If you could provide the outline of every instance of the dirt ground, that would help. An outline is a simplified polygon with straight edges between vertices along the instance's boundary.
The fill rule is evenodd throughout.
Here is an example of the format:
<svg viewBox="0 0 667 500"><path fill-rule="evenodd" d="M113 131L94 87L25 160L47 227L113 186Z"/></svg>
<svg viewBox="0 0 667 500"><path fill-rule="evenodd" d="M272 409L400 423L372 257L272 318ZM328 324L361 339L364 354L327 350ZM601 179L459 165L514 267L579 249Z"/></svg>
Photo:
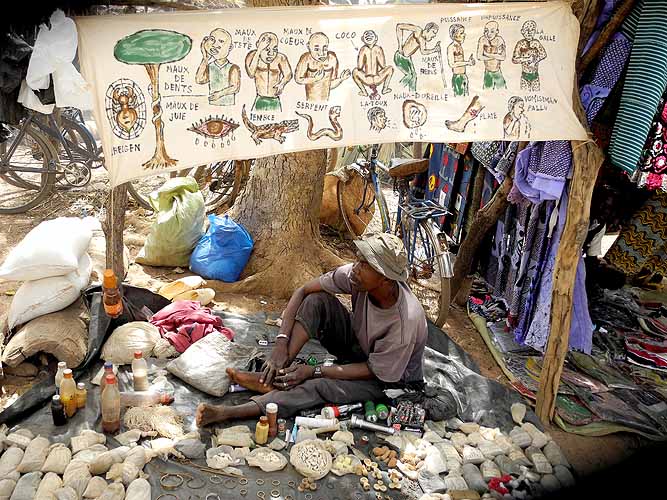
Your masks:
<svg viewBox="0 0 667 500"><path fill-rule="evenodd" d="M0 261L4 259L10 249L31 229L43 220L66 215L92 215L101 219L104 215L103 206L108 190L104 183L87 187L87 191L62 193L43 206L27 214L0 217ZM579 475L585 475L603 469L628 457L644 443L634 435L618 434L606 437L585 437L563 432L553 426L548 426L548 431L561 447ZM509 386L508 381L496 364L486 346L463 310L455 307L443 330L476 360L483 375ZM237 313L264 311L278 315L286 304L286 300L278 300L265 296L235 295L218 293L212 306ZM156 291L161 285L184 275L182 270L167 268L155 268L131 263L127 282ZM127 215L125 242L133 259L139 252L151 222L149 214L131 204L131 209ZM6 369L4 378L0 378L0 409L10 404L32 384L36 378L16 376ZM324 231L324 241L329 247L343 258L352 259L353 255L349 247L349 242L341 241L337 234ZM13 293L20 284L12 282L0 282L0 324L10 305ZM40 367L39 376L47 376L46 368Z"/></svg>

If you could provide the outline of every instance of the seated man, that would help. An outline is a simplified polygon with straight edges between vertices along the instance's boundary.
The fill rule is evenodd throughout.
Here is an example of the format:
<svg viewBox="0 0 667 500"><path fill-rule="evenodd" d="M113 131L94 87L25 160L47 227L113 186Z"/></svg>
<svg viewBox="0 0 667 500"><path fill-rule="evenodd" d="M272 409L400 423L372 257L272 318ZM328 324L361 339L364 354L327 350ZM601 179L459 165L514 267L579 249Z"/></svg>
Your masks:
<svg viewBox="0 0 667 500"><path fill-rule="evenodd" d="M262 373L242 372L230 369L226 370L232 381L262 394L251 398L250 403L234 406L199 404L195 418L199 426L234 419L258 417L263 414L267 403L277 403L280 417L290 417L305 409L332 403L337 405L383 398L385 385L394 383L415 384L423 383L423 357L427 336L427 324L424 310L405 282L408 276L406 252L400 238L383 232L356 242L358 262L343 266L307 283L293 294L284 312L280 333L276 337L276 343ZM318 339L324 348L337 357L338 365L314 367L293 362L309 338ZM337 293L352 294L353 311L351 315L336 297Z"/></svg>

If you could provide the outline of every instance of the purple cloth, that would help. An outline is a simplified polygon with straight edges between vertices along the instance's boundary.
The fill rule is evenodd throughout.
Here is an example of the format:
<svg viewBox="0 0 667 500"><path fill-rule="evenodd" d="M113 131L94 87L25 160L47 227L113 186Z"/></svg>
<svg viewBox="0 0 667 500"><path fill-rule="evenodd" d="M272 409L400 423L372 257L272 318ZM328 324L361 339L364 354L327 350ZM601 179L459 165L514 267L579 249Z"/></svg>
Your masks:
<svg viewBox="0 0 667 500"><path fill-rule="evenodd" d="M565 223L568 201L567 191L564 191L560 203L557 223L543 270L535 303L535 310L534 315L524 339L524 343L542 352L546 351L550 330L553 280L556 257ZM577 269L573 294L572 319L569 341L569 348L582 351L590 355L592 345L593 325L589 314L587 296L585 286L585 268L582 254Z"/></svg>
<svg viewBox="0 0 667 500"><path fill-rule="evenodd" d="M560 199L572 165L572 153L569 141L548 141L544 142L532 142L517 156L513 192L516 188L521 195L531 202L536 204L548 200L556 200ZM517 193L510 193L510 199L515 201Z"/></svg>
<svg viewBox="0 0 667 500"><path fill-rule="evenodd" d="M615 34L609 42L601 52L599 63L595 70L589 83L583 86L580 90L581 101L586 113L588 124L590 125L597 115L602 107L606 99L618 81L622 74L631 51L632 45L631 41L623 34L619 32Z"/></svg>

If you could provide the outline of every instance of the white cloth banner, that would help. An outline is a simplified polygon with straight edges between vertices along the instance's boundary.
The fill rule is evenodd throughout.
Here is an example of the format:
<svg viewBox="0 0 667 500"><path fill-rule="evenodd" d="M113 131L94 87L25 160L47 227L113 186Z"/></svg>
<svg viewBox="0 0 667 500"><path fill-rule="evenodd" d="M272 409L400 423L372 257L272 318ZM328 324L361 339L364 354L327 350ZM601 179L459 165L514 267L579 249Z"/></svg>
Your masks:
<svg viewBox="0 0 667 500"><path fill-rule="evenodd" d="M177 13L76 17L82 73L94 90L94 112L113 186L161 171L182 169L225 159L248 159L289 152L363 144L395 142L463 142L487 140L584 140L587 135L571 108L579 25L566 2L534 3L455 4L244 9Z"/></svg>

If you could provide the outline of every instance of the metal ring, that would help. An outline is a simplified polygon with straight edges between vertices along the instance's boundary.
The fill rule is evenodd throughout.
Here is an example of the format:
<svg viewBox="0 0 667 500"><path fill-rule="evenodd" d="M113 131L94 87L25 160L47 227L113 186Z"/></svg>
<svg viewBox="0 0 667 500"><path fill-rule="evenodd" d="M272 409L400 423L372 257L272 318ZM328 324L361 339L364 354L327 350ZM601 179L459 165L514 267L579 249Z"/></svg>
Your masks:
<svg viewBox="0 0 667 500"><path fill-rule="evenodd" d="M265 492L260 490L256 494L257 498L261 499L259 500L264 500L266 495Z"/></svg>
<svg viewBox="0 0 667 500"><path fill-rule="evenodd" d="M273 480L271 484L274 486L280 486L281 482L278 480Z"/></svg>
<svg viewBox="0 0 667 500"><path fill-rule="evenodd" d="M236 479L234 478L226 478L222 483L225 488L229 489L233 489L236 487L237 483ZM231 486L229 486L229 485L231 481Z"/></svg>
<svg viewBox="0 0 667 500"><path fill-rule="evenodd" d="M241 485L247 485L248 483L248 479L244 477L245 478L240 478L238 482Z"/></svg>
<svg viewBox="0 0 667 500"><path fill-rule="evenodd" d="M281 492L279 490L275 489L270 492L271 497L275 498L279 498L281 496Z"/></svg>
<svg viewBox="0 0 667 500"><path fill-rule="evenodd" d="M247 495L248 491L247 489L243 488L239 490L239 494L240 492L241 496L245 496L244 497Z"/></svg>
<svg viewBox="0 0 667 500"><path fill-rule="evenodd" d="M216 484L217 485L222 484L222 483L224 479L222 476L214 474L215 475L210 476L210 478L209 479L212 484Z"/></svg>
<svg viewBox="0 0 667 500"><path fill-rule="evenodd" d="M306 493L305 496L305 500L311 500L313 499L313 495L310 493Z"/></svg>
<svg viewBox="0 0 667 500"><path fill-rule="evenodd" d="M294 500L292 496L290 495L286 495L284 498L284 500Z"/></svg>
<svg viewBox="0 0 667 500"><path fill-rule="evenodd" d="M172 491L179 488L183 485L184 479L180 474L172 473L166 473L161 476L160 480L160 484L163 489L168 491ZM175 484L165 484L164 480L170 477L176 477L179 481Z"/></svg>
<svg viewBox="0 0 667 500"><path fill-rule="evenodd" d="M162 493L164 494L160 494L156 499L156 500L160 500L165 498L168 497L172 497L177 500L179 500L177 496L173 494L169 493Z"/></svg>
<svg viewBox="0 0 667 500"><path fill-rule="evenodd" d="M191 489L199 489L203 488L206 484L206 482L204 479L195 477L193 475L186 483L186 487L190 488ZM197 480L201 480L203 485L199 486L192 486L190 483Z"/></svg>
<svg viewBox="0 0 667 500"><path fill-rule="evenodd" d="M296 489L296 485L295 481L291 480L289 481L288 482L288 486L289 486L294 489L295 487Z"/></svg>
<svg viewBox="0 0 667 500"><path fill-rule="evenodd" d="M205 500L209 500L209 496L210 497L214 498L213 497L217 498L217 500L221 500L219 495L215 493L208 493L205 498Z"/></svg>
<svg viewBox="0 0 667 500"><path fill-rule="evenodd" d="M262 478L256 480L256 484L259 486L263 486L265 483L265 482Z"/></svg>

